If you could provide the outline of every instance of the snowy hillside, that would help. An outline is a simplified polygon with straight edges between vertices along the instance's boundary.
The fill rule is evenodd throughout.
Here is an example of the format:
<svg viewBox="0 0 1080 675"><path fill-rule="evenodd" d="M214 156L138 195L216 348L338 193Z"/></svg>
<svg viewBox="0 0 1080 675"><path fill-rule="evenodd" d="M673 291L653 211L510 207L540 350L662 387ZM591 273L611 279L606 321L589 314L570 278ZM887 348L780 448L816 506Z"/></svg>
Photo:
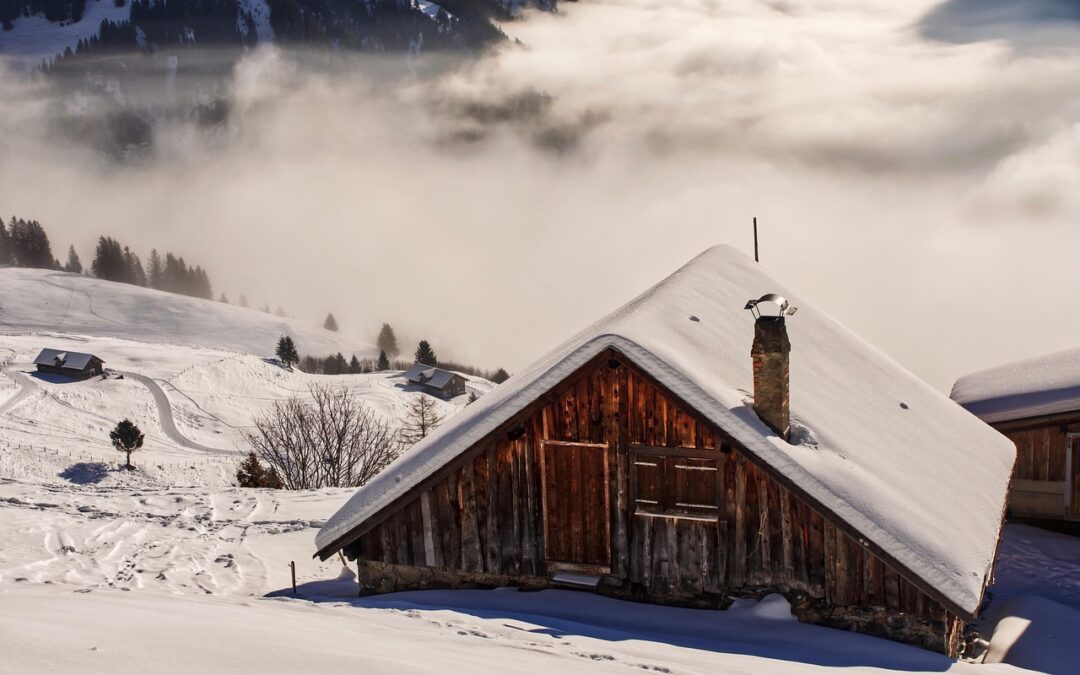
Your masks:
<svg viewBox="0 0 1080 675"><path fill-rule="evenodd" d="M188 346L203 346L271 356L278 337L284 334L293 337L301 354L324 356L338 352L362 358L377 355L373 345L364 340L311 325L298 320L273 316L256 310L73 274L48 270L0 267L0 335L43 331L86 335L119 337L132 340Z"/></svg>
<svg viewBox="0 0 1080 675"><path fill-rule="evenodd" d="M996 590L1008 603L991 606L992 664L951 661L941 655L872 637L795 622L785 599L740 600L729 611L691 610L630 603L572 591L428 591L358 598L355 577L338 559L313 560L316 532L355 492L349 488L299 491L245 489L232 486L243 429L273 402L305 394L314 381L348 387L380 417L400 422L415 391L398 372L328 376L288 371L266 357L278 334L288 332L310 353L363 350L344 336L246 309L73 275L38 270L0 269L0 601L0 671L17 673L222 672L288 673L338 669L346 662L366 672L598 672L809 674L841 668L853 675L886 671L1006 675L1024 672L1010 664L1038 664L1049 672L1066 673L1075 661L1071 642L1056 638L1053 629L1024 630L1044 610L1068 624L1080 616L1080 545L1066 537L1049 537L1034 528L1007 528ZM30 361L45 346L97 354L106 362L107 377L71 382L35 374ZM133 456L137 471L118 470L122 456L108 444L108 430L123 416L133 419L146 433L146 445ZM451 417L467 404L465 396L436 404L439 413ZM467 388L482 396L493 386L470 376ZM290 562L295 564L298 593L292 595Z"/></svg>
<svg viewBox="0 0 1080 675"><path fill-rule="evenodd" d="M0 336L0 477L53 479L75 464L115 463L118 456L108 445L107 433L119 419L130 418L146 432L146 445L135 457L141 471L135 474L105 472L93 482L104 484L222 486L232 483L236 454L246 450L240 433L274 401L307 394L309 384L317 382L349 387L373 412L397 426L416 392L398 372L329 376L286 370L256 355L116 339L46 333L21 336ZM29 364L43 345L93 353L104 359L113 376L76 382L57 382L37 377ZM449 416L465 405L467 395L450 402L435 401L439 414ZM481 395L492 385L483 380L470 378L468 388Z"/></svg>

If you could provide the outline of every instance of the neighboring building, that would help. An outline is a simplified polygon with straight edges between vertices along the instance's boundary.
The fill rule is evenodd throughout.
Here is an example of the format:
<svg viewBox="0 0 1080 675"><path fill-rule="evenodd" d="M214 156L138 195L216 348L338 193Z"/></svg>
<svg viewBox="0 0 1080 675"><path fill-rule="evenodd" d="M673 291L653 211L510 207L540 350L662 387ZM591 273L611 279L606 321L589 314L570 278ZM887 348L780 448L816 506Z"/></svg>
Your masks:
<svg viewBox="0 0 1080 675"><path fill-rule="evenodd" d="M403 374L409 383L419 386L424 392L443 399L449 399L466 393L466 379L459 374L423 364L415 363Z"/></svg>
<svg viewBox="0 0 1080 675"><path fill-rule="evenodd" d="M103 374L103 361L94 355L46 348L41 351L34 361L38 372L59 374L79 379Z"/></svg>
<svg viewBox="0 0 1080 675"><path fill-rule="evenodd" d="M773 291L795 300L756 263L730 248L718 247L703 253L665 280L456 414L358 491L317 533L318 555L325 560L340 550L357 561L361 594L430 587L571 586L628 599L701 607L725 608L733 598L782 593L800 620L881 635L956 655L961 647L964 624L976 617L992 574L1015 452L1009 441L800 298L798 317L779 296L768 296L788 310L777 317L751 317L761 294Z"/></svg>
<svg viewBox="0 0 1080 675"><path fill-rule="evenodd" d="M1017 459L1009 496L1009 513L1011 517L1080 521L1080 348L1004 365L960 378L953 387L952 398L1013 441L1017 449Z"/></svg>

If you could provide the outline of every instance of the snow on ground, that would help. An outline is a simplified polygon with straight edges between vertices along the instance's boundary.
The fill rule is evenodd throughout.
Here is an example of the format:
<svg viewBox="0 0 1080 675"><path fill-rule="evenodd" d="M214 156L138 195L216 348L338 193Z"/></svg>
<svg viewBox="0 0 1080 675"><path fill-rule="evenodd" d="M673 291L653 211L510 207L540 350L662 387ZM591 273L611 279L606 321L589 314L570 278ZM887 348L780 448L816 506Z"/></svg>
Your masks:
<svg viewBox="0 0 1080 675"><path fill-rule="evenodd" d="M1020 526L1007 527L992 608L997 629L990 650L999 664L956 663L934 653L858 634L797 623L781 597L742 603L726 612L656 607L566 591L428 591L357 599L355 576L336 559L313 560L317 529L354 493L348 489L293 492L231 488L241 431L256 413L277 400L304 393L312 381L349 386L381 416L400 418L413 391L398 373L320 377L282 369L261 356L273 345L260 333L273 318L254 312L56 273L22 274L0 271L0 542L0 671L17 673L218 672L309 672L353 666L368 672L525 672L814 673L841 668L852 674L895 671L999 675L1022 672L1008 663L1053 667L1077 662L1052 632L1068 624L1080 600L1080 547L1074 539ZM28 364L43 345L96 353L104 359L113 376L73 382L37 376ZM107 432L122 416L134 419L148 434L145 448L134 454L135 472L116 469L123 456L108 447ZM438 406L448 415L463 406L465 397ZM289 562L295 562L299 594L292 596ZM200 314L213 313L218 326L200 325ZM483 394L491 385L471 378L470 386ZM204 335L222 340L222 347L206 347ZM341 340L312 330L313 339Z"/></svg>
<svg viewBox="0 0 1080 675"><path fill-rule="evenodd" d="M16 18L11 31L0 30L0 57L7 57L18 63L21 67L32 68L40 64L42 60L60 55L67 48L75 49L80 39L86 39L97 34L103 19L115 22L128 21L131 11L130 2L125 2L124 7L116 7L114 0L87 0L81 20L75 23L63 24L50 22L42 15Z"/></svg>
<svg viewBox="0 0 1080 675"><path fill-rule="evenodd" d="M6 267L0 269L0 332L11 334L35 332L51 332L123 338L148 342L239 351L251 354L272 354L277 339L284 334L293 337L301 354L324 356L340 352L348 358L353 352L360 358L378 355L372 343L347 334L334 332L293 319L278 317L252 309L57 271Z"/></svg>
<svg viewBox="0 0 1080 675"><path fill-rule="evenodd" d="M108 445L107 434L120 419L131 418L147 434L144 448L133 455L140 472L134 476L109 472L100 479L108 485L118 480L174 485L223 486L231 483L236 454L245 450L242 434L256 416L278 400L307 395L310 383L349 387L374 413L398 426L417 392L398 372L332 376L313 375L287 370L256 355L107 338L50 334L0 337L0 452L0 476L51 478L78 462L115 464L121 456ZM29 362L44 345L98 354L114 372L110 377L76 381L38 376ZM448 402L436 400L437 410L447 418L466 405L467 395ZM479 394L489 390L491 383L471 377L468 386Z"/></svg>

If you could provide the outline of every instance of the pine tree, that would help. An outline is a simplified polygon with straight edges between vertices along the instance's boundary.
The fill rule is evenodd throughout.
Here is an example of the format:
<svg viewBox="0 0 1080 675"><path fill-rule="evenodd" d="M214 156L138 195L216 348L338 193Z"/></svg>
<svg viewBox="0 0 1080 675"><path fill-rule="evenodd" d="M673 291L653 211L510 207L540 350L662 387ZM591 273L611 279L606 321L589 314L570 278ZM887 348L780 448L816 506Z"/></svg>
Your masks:
<svg viewBox="0 0 1080 675"><path fill-rule="evenodd" d="M438 360L436 355L429 343L425 340L421 340L418 344L417 348L414 354L414 362L434 367L438 365Z"/></svg>
<svg viewBox="0 0 1080 675"><path fill-rule="evenodd" d="M265 303L261 311L267 314L271 314L271 310L269 305Z"/></svg>
<svg viewBox="0 0 1080 675"><path fill-rule="evenodd" d="M479 398L475 390L470 390L466 405L468 405L474 402Z"/></svg>
<svg viewBox="0 0 1080 675"><path fill-rule="evenodd" d="M357 374L362 372L361 364L355 354L353 354L349 363L349 372L353 374Z"/></svg>
<svg viewBox="0 0 1080 675"><path fill-rule="evenodd" d="M275 466L271 466L269 470L265 475L262 487L269 489L275 489L279 490L285 488L284 482L280 474Z"/></svg>
<svg viewBox="0 0 1080 675"><path fill-rule="evenodd" d="M266 481L266 471L258 459L254 451L252 451L239 463L236 473L236 477L239 487L250 488L256 488L263 487Z"/></svg>
<svg viewBox="0 0 1080 675"><path fill-rule="evenodd" d="M149 260L148 284L151 288L158 289L162 289L163 273L162 259L156 249L152 249Z"/></svg>
<svg viewBox="0 0 1080 675"><path fill-rule="evenodd" d="M390 363L385 350L380 350L380 351L376 365L376 371L385 371L390 369Z"/></svg>
<svg viewBox="0 0 1080 675"><path fill-rule="evenodd" d="M114 448L121 452L126 453L126 469L133 469L131 462L131 453L141 448L144 441L144 435L136 425L128 419L124 419L116 425L113 431L110 432L109 436Z"/></svg>
<svg viewBox="0 0 1080 675"><path fill-rule="evenodd" d="M509 379L509 374L502 368L498 368L496 372L491 376L491 381L499 385Z"/></svg>
<svg viewBox="0 0 1080 675"><path fill-rule="evenodd" d="M239 306L244 308L248 308L249 306L248 301L245 295L241 294L239 301Z"/></svg>
<svg viewBox="0 0 1080 675"><path fill-rule="evenodd" d="M287 316L286 312L284 310L281 306L278 306L275 313L278 317L286 318Z"/></svg>
<svg viewBox="0 0 1080 675"><path fill-rule="evenodd" d="M384 323L379 333L376 344L379 349L387 354L389 358L394 358L398 356L400 352L397 342L395 334L392 328L388 323Z"/></svg>
<svg viewBox="0 0 1080 675"><path fill-rule="evenodd" d="M275 354L284 367L290 368L299 362L299 356L292 338L288 336L281 336L277 344Z"/></svg>
<svg viewBox="0 0 1080 675"><path fill-rule="evenodd" d="M222 292L219 297L218 301L221 303L225 304L229 304L229 300L227 296L224 292Z"/></svg>
<svg viewBox="0 0 1080 675"><path fill-rule="evenodd" d="M0 265L13 264L13 258L10 239L7 228L2 218L0 218Z"/></svg>
<svg viewBox="0 0 1080 675"><path fill-rule="evenodd" d="M338 325L332 313L328 313L328 314L324 322L324 329L336 332L339 330Z"/></svg>
<svg viewBox="0 0 1080 675"><path fill-rule="evenodd" d="M424 394L418 394L411 404L401 430L401 437L404 442L410 445L417 443L431 433L443 421L443 416L438 413L434 399Z"/></svg>
<svg viewBox="0 0 1080 675"><path fill-rule="evenodd" d="M83 269L81 262L72 244L69 249L67 262L64 267L64 271L71 273L80 274L82 273Z"/></svg>

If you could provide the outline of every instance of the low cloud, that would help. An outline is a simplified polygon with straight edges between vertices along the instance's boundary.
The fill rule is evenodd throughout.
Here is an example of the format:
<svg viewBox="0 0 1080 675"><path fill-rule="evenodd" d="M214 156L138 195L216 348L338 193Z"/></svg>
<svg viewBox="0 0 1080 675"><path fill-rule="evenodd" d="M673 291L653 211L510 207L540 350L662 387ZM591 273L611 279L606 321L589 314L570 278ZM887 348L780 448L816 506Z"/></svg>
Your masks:
<svg viewBox="0 0 1080 675"><path fill-rule="evenodd" d="M160 109L148 122L152 151L113 156L85 140L130 129L93 98L10 75L0 77L0 212L42 219L61 252L72 241L86 258L97 234L112 234L145 253L152 247L174 250L208 268L217 291L276 305L315 321L332 310L344 329L371 335L387 320L410 340L427 337L448 357L515 370L589 321L640 291L710 244L724 242L750 250L749 219L760 217L765 264L824 308L942 389L966 370L1075 344L1076 321L1063 316L1046 291L1073 285L1074 253L1080 249L1077 131L1080 107L1080 50L1019 51L1006 40L931 40L923 20L942 9L927 0L899 4L875 0L820 0L804 3L697 0L607 0L566 4L558 16L533 12L504 29L519 41L472 62L427 54L411 66L400 57L344 57L330 64L314 56L263 47L245 56L221 82L179 81L169 91L199 96L208 107L199 115ZM167 100L163 71L155 64L146 75L144 92L121 92L138 100ZM1039 331L1040 318L1052 315L1062 330Z"/></svg>

